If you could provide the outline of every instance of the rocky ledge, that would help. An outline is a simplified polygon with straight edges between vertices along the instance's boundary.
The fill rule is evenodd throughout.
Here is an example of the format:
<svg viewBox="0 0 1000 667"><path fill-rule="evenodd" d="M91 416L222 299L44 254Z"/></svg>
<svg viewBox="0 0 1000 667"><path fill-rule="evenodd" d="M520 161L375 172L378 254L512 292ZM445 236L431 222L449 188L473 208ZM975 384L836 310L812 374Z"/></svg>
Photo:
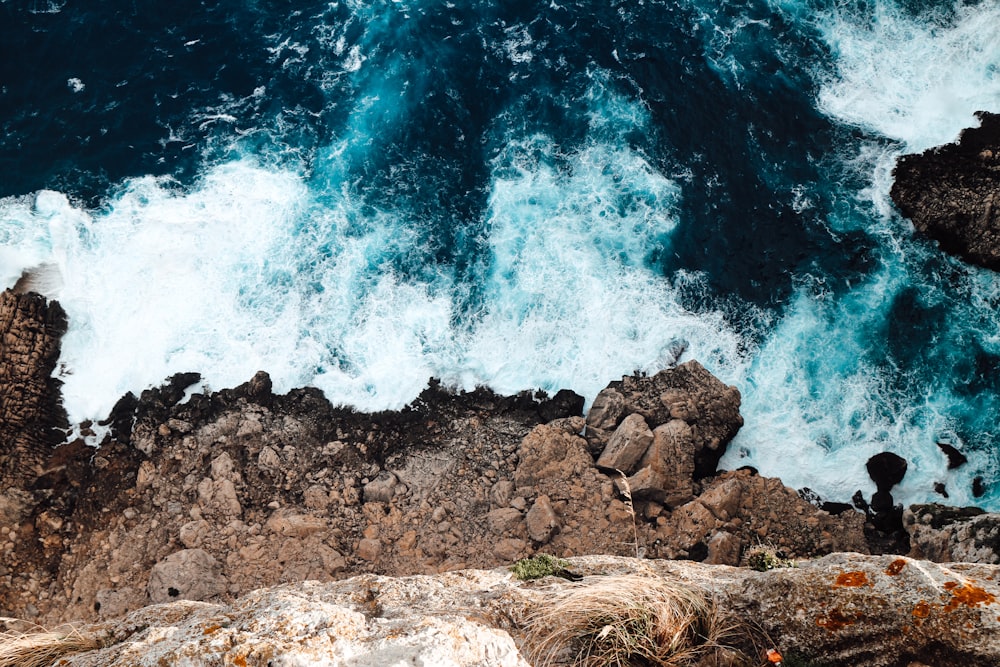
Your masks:
<svg viewBox="0 0 1000 667"><path fill-rule="evenodd" d="M182 601L147 607L119 619L35 639L61 655L60 665L87 667L162 665L310 665L386 667L407 665L525 667L532 664L566 665L580 650L609 651L629 665L633 657L616 644L613 629L627 631L635 604L680 635L673 649L664 649L657 664L708 667L762 665L767 649L777 650L789 664L834 667L959 667L1000 664L1000 567L970 564L946 566L899 557L835 554L794 567L765 571L673 561L597 556L574 558L562 564L578 581L550 576L527 582L516 579L508 569L454 571L446 574L400 578L364 575L333 583L307 582L257 590L229 604ZM683 622L697 623L696 631L686 633Z"/></svg>
<svg viewBox="0 0 1000 667"><path fill-rule="evenodd" d="M981 126L964 130L956 143L930 149L922 153L903 156L895 167L891 197L903 215L911 220L918 231L939 242L943 250L972 264L1000 271L1000 115L981 111L976 114Z"/></svg>
<svg viewBox="0 0 1000 667"><path fill-rule="evenodd" d="M747 470L718 472L715 465L742 423L739 394L692 360L653 376L626 376L599 393L585 418L582 398L574 394L499 396L485 389L456 394L433 384L403 411L366 414L332 406L317 389L301 389L275 396L264 372L232 390L198 391L198 374L177 374L161 387L123 398L103 423L79 425L82 437L105 433L97 450L79 438L53 449L43 427L57 402L58 385L46 382L62 320L34 296L7 293L0 295L1 363L13 349L30 362L7 363L1 393L20 398L0 403L0 428L7 437L0 452L0 612L49 626L69 621L100 622L133 614L134 626L155 627L146 616L180 619L234 612L273 594L254 590L305 581L334 582L360 574L382 587L393 577L501 567L541 552L569 558L597 554L646 557L627 567L686 572L689 579L718 579L715 588L741 590L758 576L735 567L763 543L780 563L840 552L893 552L940 560L963 559L999 563L996 516L931 505L904 509L893 505L889 489L905 474L905 461L888 455L869 462L879 490L865 511L829 503ZM942 607L940 617L965 622L960 639L994 627L993 589L971 581L993 581L992 569L946 568L905 559L844 561L844 556L764 578L775 590L731 607L766 628L778 602L794 592L816 617L833 651L869 656L849 629L888 611L862 596L850 604L823 597L842 573L857 572L832 588L848 596L864 594L897 567L937 582L931 590L906 577L886 579L893 586L913 587L913 607L891 621L917 638L942 620L922 613ZM795 647L813 642L797 615L776 634ZM955 643L927 638L925 656L973 656ZM347 625L367 637L369 621L344 612ZM949 606L953 589L977 604ZM704 567L664 563L654 559L701 561ZM317 619L308 633L335 621ZM314 585L294 591L342 590ZM140 634L145 646L161 637ZM144 607L188 600L174 607Z"/></svg>

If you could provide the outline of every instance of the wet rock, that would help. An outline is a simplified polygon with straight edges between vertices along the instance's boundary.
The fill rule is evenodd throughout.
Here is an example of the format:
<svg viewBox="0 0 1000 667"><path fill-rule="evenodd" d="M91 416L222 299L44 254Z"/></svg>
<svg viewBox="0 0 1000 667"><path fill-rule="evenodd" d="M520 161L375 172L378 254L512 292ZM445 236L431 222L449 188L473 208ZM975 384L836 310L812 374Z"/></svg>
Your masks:
<svg viewBox="0 0 1000 667"><path fill-rule="evenodd" d="M59 403L61 382L53 376L60 350L60 339L67 327L66 315L57 301L48 302L43 296L33 293L19 294L8 289L0 294L0 431L3 435L0 445L0 488L23 488L39 474L52 446L61 439L58 429L68 427L65 413Z"/></svg>
<svg viewBox="0 0 1000 667"><path fill-rule="evenodd" d="M995 270L1000 269L1000 115L984 112L976 112L981 127L964 129L957 142L900 158L893 172L894 180L890 195L902 214L911 220L918 231L937 241L945 252L955 255L972 264Z"/></svg>
<svg viewBox="0 0 1000 667"><path fill-rule="evenodd" d="M950 470L955 469L967 463L968 459L964 454L952 445L947 443L938 442L937 445L946 456L948 460L948 469Z"/></svg>

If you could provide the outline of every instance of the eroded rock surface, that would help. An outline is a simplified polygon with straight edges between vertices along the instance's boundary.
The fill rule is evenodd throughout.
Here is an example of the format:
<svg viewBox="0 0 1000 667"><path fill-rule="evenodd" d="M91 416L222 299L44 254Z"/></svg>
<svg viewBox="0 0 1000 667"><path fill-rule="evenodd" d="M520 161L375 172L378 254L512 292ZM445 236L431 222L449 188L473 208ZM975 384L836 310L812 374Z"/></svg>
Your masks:
<svg viewBox="0 0 1000 667"><path fill-rule="evenodd" d="M895 168L891 197L904 216L912 220L916 229L938 242L943 250L973 264L1000 271L1000 115L986 112L977 112L981 127L965 129L956 143L930 149L920 154L902 156Z"/></svg>
<svg viewBox="0 0 1000 667"><path fill-rule="evenodd" d="M730 644L751 655L772 646L787 656L833 667L906 667L915 662L942 667L1000 664L1000 567L983 565L941 565L899 557L839 554L768 572L676 561L655 561L595 556L571 559L570 570L585 577L578 584L551 577L527 584L514 579L506 569L462 572L399 579L367 575L333 583L309 582L256 591L228 605L184 602L148 607L120 620L82 629L83 633L100 638L104 649L66 657L64 664L79 667L179 664L194 660L203 665L400 665L407 664L524 666L531 651L524 623L531 610L548 603L558 591L597 585L608 575L633 575L634 586L661 577L701 591L711 598L722 622L737 627Z"/></svg>

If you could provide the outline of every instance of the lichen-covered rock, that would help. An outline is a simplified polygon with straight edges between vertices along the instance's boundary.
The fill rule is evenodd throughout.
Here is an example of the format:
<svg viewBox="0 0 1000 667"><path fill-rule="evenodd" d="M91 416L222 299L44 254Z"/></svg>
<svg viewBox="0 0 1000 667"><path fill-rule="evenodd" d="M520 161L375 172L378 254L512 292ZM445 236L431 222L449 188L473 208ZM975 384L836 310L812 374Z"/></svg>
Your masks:
<svg viewBox="0 0 1000 667"><path fill-rule="evenodd" d="M379 666L411 665L526 667L531 644L522 622L531 610L550 603L558 591L598 585L609 575L632 575L636 586L661 577L701 592L710 599L720 622L735 629L732 646L752 654L766 646L806 663L818 662L829 667L906 667L914 661L940 667L1000 664L1000 567L981 565L944 566L906 558L838 554L767 572L678 561L655 561L597 556L570 559L568 569L584 578L575 584L553 576L531 583L517 581L508 570L470 571L398 579L367 575L333 583L311 582L260 590L227 605L182 602L145 608L117 621L79 629L85 635L99 639L102 649L65 656L60 664L77 667L110 667L170 664L229 665L235 664Z"/></svg>

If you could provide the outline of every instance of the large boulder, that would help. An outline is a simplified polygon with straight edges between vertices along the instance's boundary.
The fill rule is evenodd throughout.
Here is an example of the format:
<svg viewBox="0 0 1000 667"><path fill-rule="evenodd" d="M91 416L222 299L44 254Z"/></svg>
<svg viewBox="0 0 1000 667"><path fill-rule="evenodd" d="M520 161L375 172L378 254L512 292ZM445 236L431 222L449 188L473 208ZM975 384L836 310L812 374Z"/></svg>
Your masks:
<svg viewBox="0 0 1000 667"><path fill-rule="evenodd" d="M981 127L965 129L956 143L932 148L922 153L903 156L895 167L891 197L903 215L911 220L918 231L937 241L943 250L973 264L1000 271L1000 114L977 112Z"/></svg>

